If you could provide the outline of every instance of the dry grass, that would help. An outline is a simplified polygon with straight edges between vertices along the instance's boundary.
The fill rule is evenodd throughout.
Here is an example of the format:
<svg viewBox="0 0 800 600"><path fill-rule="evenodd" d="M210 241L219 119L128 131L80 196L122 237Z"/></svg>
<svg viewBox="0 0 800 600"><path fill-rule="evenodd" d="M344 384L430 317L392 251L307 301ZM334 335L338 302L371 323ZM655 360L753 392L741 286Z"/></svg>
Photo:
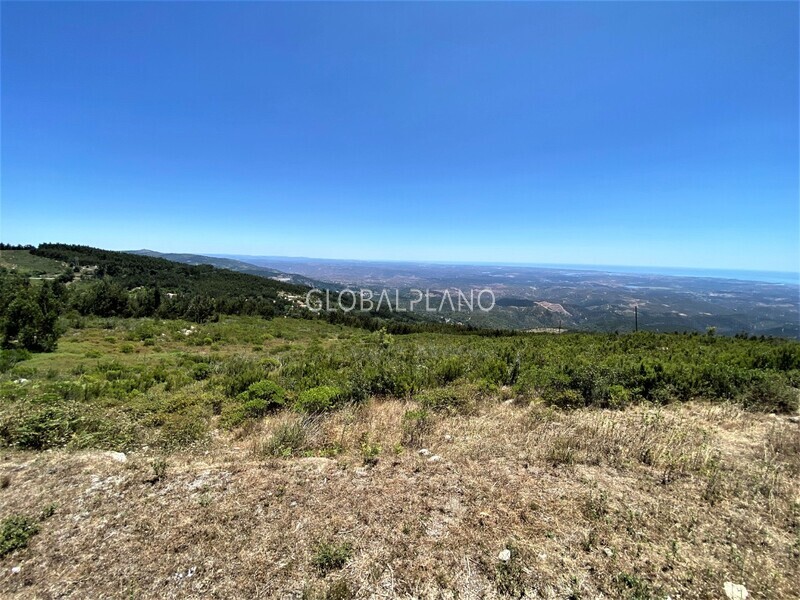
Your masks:
<svg viewBox="0 0 800 600"><path fill-rule="evenodd" d="M693 404L657 409L638 407L619 412L592 410L565 412L511 403L488 403L473 415L430 414L410 436L407 413L420 408L409 401L377 400L309 420L284 412L233 436L216 435L207 450L167 456L163 477L153 477L154 456L142 451L122 463L98 452L3 453L0 466L2 514L36 515L55 501L57 507L26 547L0 559L0 593L3 597L330 598L492 598L501 597L566 598L722 598L725 580L745 584L754 598L800 598L796 573L800 552L800 426L785 419L747 413L728 406ZM497 557L503 549L511 550L507 562Z"/></svg>

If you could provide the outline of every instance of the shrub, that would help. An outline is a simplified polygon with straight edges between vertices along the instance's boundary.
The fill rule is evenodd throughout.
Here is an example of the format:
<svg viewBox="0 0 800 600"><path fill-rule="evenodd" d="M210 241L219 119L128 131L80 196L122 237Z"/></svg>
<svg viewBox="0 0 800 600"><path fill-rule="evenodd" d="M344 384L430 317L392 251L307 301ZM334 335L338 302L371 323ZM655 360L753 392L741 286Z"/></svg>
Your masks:
<svg viewBox="0 0 800 600"><path fill-rule="evenodd" d="M305 413L320 413L332 409L343 394L339 388L331 386L319 386L304 391L300 395L295 405L296 410Z"/></svg>
<svg viewBox="0 0 800 600"><path fill-rule="evenodd" d="M262 380L252 384L243 392L237 396L238 404L228 405L227 410L223 409L222 419L224 424L230 427L236 426L247 420L260 418L284 406L287 391L270 380Z"/></svg>
<svg viewBox="0 0 800 600"><path fill-rule="evenodd" d="M587 406L582 394L576 390L569 389L547 388L543 394L543 399L550 405L565 409L573 409Z"/></svg>
<svg viewBox="0 0 800 600"><path fill-rule="evenodd" d="M151 481L154 482L160 481L164 479L166 475L168 464L164 457L158 457L151 462L151 467L153 474Z"/></svg>
<svg viewBox="0 0 800 600"><path fill-rule="evenodd" d="M225 362L225 373L221 383L225 394L230 397L234 397L247 390L250 385L259 381L264 380L268 365L243 358L236 357Z"/></svg>
<svg viewBox="0 0 800 600"><path fill-rule="evenodd" d="M463 375L465 371L463 358L455 357L448 357L436 365L433 371L433 377L437 384L444 385L449 384Z"/></svg>
<svg viewBox="0 0 800 600"><path fill-rule="evenodd" d="M607 402L609 407L617 409L623 408L630 404L632 397L632 393L622 385L616 384L609 387L609 398Z"/></svg>
<svg viewBox="0 0 800 600"><path fill-rule="evenodd" d="M261 447L261 453L268 456L287 457L292 455L303 449L306 445L309 422L302 419L297 420L279 425L265 444Z"/></svg>
<svg viewBox="0 0 800 600"><path fill-rule="evenodd" d="M31 353L27 350L23 349L10 349L8 350L0 350L0 373L3 373L9 370L17 363L28 359L31 357Z"/></svg>
<svg viewBox="0 0 800 600"><path fill-rule="evenodd" d="M435 411L444 411L452 413L470 413L475 407L477 392L474 386L470 385L462 385L460 386L452 386L427 390L419 395L417 399L424 408Z"/></svg>
<svg viewBox="0 0 800 600"><path fill-rule="evenodd" d="M378 458L382 449L380 445L371 443L366 439L361 445L361 453L364 466L375 466L378 462Z"/></svg>
<svg viewBox="0 0 800 600"><path fill-rule="evenodd" d="M284 404L286 396L286 391L275 383L269 380L261 380L261 381L251 384L245 392L239 396L245 400L250 407L248 416L263 416L267 411L274 410L281 408Z"/></svg>
<svg viewBox="0 0 800 600"><path fill-rule="evenodd" d="M794 412L798 409L798 394L795 390L784 383L780 376L770 373L758 373L746 387L741 399L746 407L769 412L789 413Z"/></svg>
<svg viewBox="0 0 800 600"><path fill-rule="evenodd" d="M18 549L26 547L29 539L39 531L39 525L34 519L21 515L11 515L3 520L0 526L0 558Z"/></svg>
<svg viewBox="0 0 800 600"><path fill-rule="evenodd" d="M341 569L352 556L352 545L348 542L337 544L325 542L321 542L316 548L315 553L312 559L312 565L316 568L320 575L324 575L331 571Z"/></svg>
<svg viewBox="0 0 800 600"><path fill-rule="evenodd" d="M423 445L424 439L429 433L431 429L431 420L428 411L422 409L408 411L403 415L401 427L402 429L402 444L413 447L417 447Z"/></svg>
<svg viewBox="0 0 800 600"><path fill-rule="evenodd" d="M74 403L59 400L50 396L44 404L37 404L20 408L17 412L5 416L0 422L0 441L9 446L26 449L41 450L63 446L68 443L81 424L82 412Z"/></svg>
<svg viewBox="0 0 800 600"><path fill-rule="evenodd" d="M207 363L197 363L192 368L192 377L197 381L205 380L210 376L211 372L211 366Z"/></svg>

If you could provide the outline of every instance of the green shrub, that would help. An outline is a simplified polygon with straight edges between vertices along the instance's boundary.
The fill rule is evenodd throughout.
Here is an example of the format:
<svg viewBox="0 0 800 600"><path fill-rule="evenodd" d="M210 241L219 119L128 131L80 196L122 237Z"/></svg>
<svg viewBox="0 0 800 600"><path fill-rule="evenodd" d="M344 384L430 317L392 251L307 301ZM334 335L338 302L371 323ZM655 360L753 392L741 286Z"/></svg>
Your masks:
<svg viewBox="0 0 800 600"><path fill-rule="evenodd" d="M632 394L628 389L623 386L618 384L615 384L609 387L609 397L607 403L610 408L620 409L630 405L632 398Z"/></svg>
<svg viewBox="0 0 800 600"><path fill-rule="evenodd" d="M229 427L234 427L248 420L260 418L283 407L286 399L286 391L275 383L268 380L262 380L252 384L236 398L237 402L223 407L222 414L223 424Z"/></svg>
<svg viewBox="0 0 800 600"><path fill-rule="evenodd" d="M257 417L264 416L267 412L281 408L284 405L286 397L286 391L275 383L268 380L263 380L252 384L239 397L245 401L245 413L247 417Z"/></svg>
<svg viewBox="0 0 800 600"><path fill-rule="evenodd" d="M363 464L365 466L375 466L378 462L378 458L382 450L381 446L377 444L371 443L366 439L361 445L361 452Z"/></svg>
<svg viewBox="0 0 800 600"><path fill-rule="evenodd" d="M325 542L321 542L316 548L312 561L312 565L316 568L320 575L324 575L334 570L342 569L352 555L352 545L348 542L337 544Z"/></svg>
<svg viewBox="0 0 800 600"><path fill-rule="evenodd" d="M193 410L192 412L184 414L170 414L165 417L159 435L159 442L162 447L170 449L184 447L200 441L206 437L208 433L208 426L204 417Z"/></svg>
<svg viewBox="0 0 800 600"><path fill-rule="evenodd" d="M10 370L16 363L27 360L31 357L31 353L27 350L23 349L9 349L7 350L0 350L0 373L4 373Z"/></svg>
<svg viewBox="0 0 800 600"><path fill-rule="evenodd" d="M473 411L476 405L477 393L475 386L471 385L461 385L459 386L451 386L426 390L418 395L417 399L422 407L434 411L466 414Z"/></svg>
<svg viewBox="0 0 800 600"><path fill-rule="evenodd" d="M441 385L446 385L460 378L465 372L465 364L462 358L453 356L440 361L434 368L433 375L435 382Z"/></svg>
<svg viewBox="0 0 800 600"><path fill-rule="evenodd" d="M155 482L163 480L166 476L167 471L168 467L168 461L163 457L158 457L151 462L151 467L153 474L151 481Z"/></svg>
<svg viewBox="0 0 800 600"><path fill-rule="evenodd" d="M22 515L11 515L3 520L0 526L0 558L18 549L26 547L30 538L39 532L39 526L36 520L30 518Z"/></svg>
<svg viewBox="0 0 800 600"><path fill-rule="evenodd" d="M741 400L746 407L769 412L790 413L798 411L798 392L786 384L779 375L771 373L758 373L746 387L742 395Z"/></svg>
<svg viewBox="0 0 800 600"><path fill-rule="evenodd" d="M211 372L211 366L207 363L197 363L192 368L192 376L196 381L205 380L210 376Z"/></svg>
<svg viewBox="0 0 800 600"><path fill-rule="evenodd" d="M575 409L588 405L579 391L571 389L547 388L542 395L543 399L550 405L565 409Z"/></svg>
<svg viewBox="0 0 800 600"><path fill-rule="evenodd" d="M234 397L243 392L252 384L264 379L267 371L267 365L259 362L239 357L235 357L225 361L225 372L222 381L223 392L230 397Z"/></svg>
<svg viewBox="0 0 800 600"><path fill-rule="evenodd" d="M14 412L4 415L0 421L0 440L5 445L25 449L42 450L64 446L68 443L81 424L83 412L79 406L74 403L59 400L51 395L41 403L20 407Z"/></svg>
<svg viewBox="0 0 800 600"><path fill-rule="evenodd" d="M339 388L331 386L319 386L304 391L300 395L295 404L295 409L300 412L313 414L327 411L334 407L343 394Z"/></svg>

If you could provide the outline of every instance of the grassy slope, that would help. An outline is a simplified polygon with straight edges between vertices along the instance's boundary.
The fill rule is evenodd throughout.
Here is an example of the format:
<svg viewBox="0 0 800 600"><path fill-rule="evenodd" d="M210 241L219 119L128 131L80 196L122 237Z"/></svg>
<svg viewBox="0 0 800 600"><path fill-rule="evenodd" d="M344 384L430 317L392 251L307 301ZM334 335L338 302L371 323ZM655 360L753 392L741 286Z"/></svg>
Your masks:
<svg viewBox="0 0 800 600"><path fill-rule="evenodd" d="M32 255L29 250L0 250L0 267L15 271L32 276L42 276L51 277L59 275L67 270L66 264L49 258Z"/></svg>
<svg viewBox="0 0 800 600"><path fill-rule="evenodd" d="M741 347L755 355L772 351L771 343L663 337L607 356L613 337L534 336L527 341L427 334L382 339L380 335L320 322L288 319L226 318L219 323L196 326L174 321L88 319L61 338L57 353L35 355L2 377L2 419L29 404L50 405L44 390L78 381L78 395L66 403L111 419L120 428L73 444L131 450L124 465L95 450L34 452L5 448L0 465L0 519L12 514L35 516L55 502L57 507L26 547L0 559L0 596L271 597L304 593L309 597L509 597L527 589L532 597L720 598L725 580L746 584L754 598L797 598L800 592L795 569L800 554L800 426L789 417L745 412L731 404L694 402L658 407L641 405L618 411L587 409L566 412L547 408L535 397L507 387L496 387L452 411L430 412L420 420L417 401L380 398L309 420L287 410L230 430L222 427L210 407L220 395L226 367L240 360L262 365L294 395L313 382L314 366L336 358L326 378L349 370L348 362L404 355L432 368L449 355L473 369L512 345L547 364L560 352L576 361L589 357L612 362L626 355L708 357L729 363ZM163 367L167 379L138 392L129 388L148 370ZM211 376L199 382L189 376L197 363L189 358L210 360ZM104 392L84 403L85 394L102 383ZM512 551L507 563L496 558L505 547ZM160 480L152 463L168 465ZM439 461L417 452L424 447Z"/></svg>

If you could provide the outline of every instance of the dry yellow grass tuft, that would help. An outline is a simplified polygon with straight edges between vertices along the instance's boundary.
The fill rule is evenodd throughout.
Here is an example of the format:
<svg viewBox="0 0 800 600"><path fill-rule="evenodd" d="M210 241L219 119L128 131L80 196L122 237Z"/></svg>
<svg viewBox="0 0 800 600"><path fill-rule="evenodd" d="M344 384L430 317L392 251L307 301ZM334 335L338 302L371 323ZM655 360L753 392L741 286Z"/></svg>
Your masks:
<svg viewBox="0 0 800 600"><path fill-rule="evenodd" d="M418 404L396 400L377 400L313 418L282 412L233 435L216 434L206 447L161 458L144 451L125 458L98 452L4 452L0 464L2 514L36 515L54 502L57 508L24 547L0 559L0 593L3 597L482 598L516 597L549 598L722 598L726 581L744 584L753 598L800 598L797 567L800 556L800 425L785 418L748 413L727 405L686 404L661 408L637 407L622 411L582 410L567 412L509 402L488 402L469 415L420 411Z"/></svg>

